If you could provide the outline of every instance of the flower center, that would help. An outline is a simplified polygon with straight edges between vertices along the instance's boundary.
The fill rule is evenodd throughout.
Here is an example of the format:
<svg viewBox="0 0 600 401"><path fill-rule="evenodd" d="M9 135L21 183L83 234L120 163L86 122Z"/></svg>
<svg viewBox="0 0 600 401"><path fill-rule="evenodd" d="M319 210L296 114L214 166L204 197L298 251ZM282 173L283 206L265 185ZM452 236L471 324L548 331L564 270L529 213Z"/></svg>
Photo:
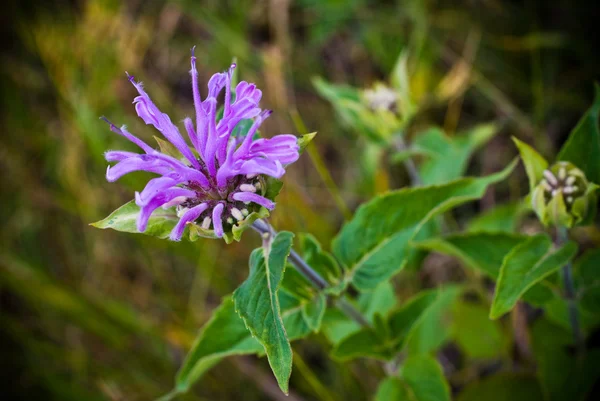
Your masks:
<svg viewBox="0 0 600 401"><path fill-rule="evenodd" d="M544 188L544 193L545 201L549 202L551 198L562 194L566 205L570 207L576 198L583 195L585 191L585 184L582 178L577 174L575 170L568 171L566 166L559 166L556 174L549 170L543 171L544 179L540 182Z"/></svg>

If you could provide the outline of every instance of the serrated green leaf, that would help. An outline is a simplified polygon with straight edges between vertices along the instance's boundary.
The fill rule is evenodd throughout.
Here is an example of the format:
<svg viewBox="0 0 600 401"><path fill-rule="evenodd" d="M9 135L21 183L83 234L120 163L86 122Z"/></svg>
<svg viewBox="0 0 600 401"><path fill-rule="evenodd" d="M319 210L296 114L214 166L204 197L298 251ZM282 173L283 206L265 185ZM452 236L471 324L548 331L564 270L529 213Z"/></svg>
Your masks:
<svg viewBox="0 0 600 401"><path fill-rule="evenodd" d="M118 231L132 233L140 233L137 229L137 219L140 209L133 200L116 209L105 219L89 224L95 227L103 229L109 228ZM142 234L158 237L163 239L168 238L172 230L179 220L173 207L166 210L158 209L151 215L146 229Z"/></svg>
<svg viewBox="0 0 600 401"><path fill-rule="evenodd" d="M443 185L398 190L377 197L360 207L351 221L345 224L333 242L333 253L345 268L348 281L361 291L373 289L381 282L385 281L402 269L406 262L410 242L423 225L434 216L459 205L483 196L488 186L502 180L508 176L515 166L515 161L501 172L483 178L465 178Z"/></svg>
<svg viewBox="0 0 600 401"><path fill-rule="evenodd" d="M559 153L557 159L559 161L568 161L572 163L583 171L590 182L600 183L600 130L599 126L600 104L600 86L596 83L594 102L572 131Z"/></svg>
<svg viewBox="0 0 600 401"><path fill-rule="evenodd" d="M236 310L241 317L253 336L259 341L264 348L272 370L283 393L288 393L288 383L292 366L292 350L281 317L278 292L292 244L293 233L283 231L278 233L267 248L260 248L253 251L250 257L250 273L248 278L233 294Z"/></svg>
<svg viewBox="0 0 600 401"><path fill-rule="evenodd" d="M316 136L317 132L314 132L303 135L297 139L297 141L299 148L299 153L302 154L306 148L314 138Z"/></svg>
<svg viewBox="0 0 600 401"><path fill-rule="evenodd" d="M517 246L505 257L500 272L489 317L494 319L511 310L526 290L561 267L575 255L578 246L573 242L569 242L557 250L553 249L552 242L548 236L540 234L529 238Z"/></svg>
<svg viewBox="0 0 600 401"><path fill-rule="evenodd" d="M211 318L202 328L176 377L175 391L182 393L188 391L189 387L205 372L224 357L232 355L254 354L260 352L264 349L259 342L251 336L242 319L235 312L232 297L226 297L214 312Z"/></svg>
<svg viewBox="0 0 600 401"><path fill-rule="evenodd" d="M505 373L500 373L484 379L480 381L476 381L466 387L458 396L457 401L525 401L540 400L544 399L540 386L535 377L523 374Z"/></svg>
<svg viewBox="0 0 600 401"><path fill-rule="evenodd" d="M535 150L530 146L514 137L511 139L513 139L519 151L522 160L524 164L527 175L528 176L530 192L533 192L534 188L536 187L543 177L543 172L548 166L548 162Z"/></svg>
<svg viewBox="0 0 600 401"><path fill-rule="evenodd" d="M484 124L476 127L468 132L451 137L447 136L440 128L433 128L417 136L412 145L415 148L427 153L429 157L420 164L419 169L422 181L426 185L440 184L460 178L466 169L469 160L473 152L492 138L497 131L497 127L493 124Z"/></svg>
<svg viewBox="0 0 600 401"><path fill-rule="evenodd" d="M416 401L450 401L450 388L444 376L443 370L439 362L430 356L424 355L408 357L402 365L399 373L400 376L409 387Z"/></svg>
<svg viewBox="0 0 600 401"><path fill-rule="evenodd" d="M176 394L187 392L192 384L199 380L205 372L225 357L234 355L255 354L260 354L264 353L264 347L253 337L240 317L235 310L234 303L232 297L226 297L214 312L211 318L202 328L176 377L176 385L174 391L168 395L172 396ZM302 314L303 304L295 298L280 291L279 296L282 317L287 335L290 341L305 337L312 332L306 323ZM295 270L286 271L286 275Z"/></svg>

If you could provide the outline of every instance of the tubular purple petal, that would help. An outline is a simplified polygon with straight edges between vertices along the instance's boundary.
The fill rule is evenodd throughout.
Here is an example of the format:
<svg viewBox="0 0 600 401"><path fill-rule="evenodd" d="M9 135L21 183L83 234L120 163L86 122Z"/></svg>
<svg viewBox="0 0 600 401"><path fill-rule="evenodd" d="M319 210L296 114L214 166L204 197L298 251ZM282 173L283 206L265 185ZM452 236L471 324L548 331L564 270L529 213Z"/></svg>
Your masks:
<svg viewBox="0 0 600 401"><path fill-rule="evenodd" d="M136 204L141 207L147 204L158 196L167 189L168 189L180 183L179 182L169 177L164 177L155 178L150 180L140 194L136 200Z"/></svg>
<svg viewBox="0 0 600 401"><path fill-rule="evenodd" d="M112 131L126 138L130 141L135 144L147 153L152 151L153 149L148 145L144 142L132 134L127 131L125 125L120 129L117 127L105 117L101 117L101 119L109 124L111 131Z"/></svg>
<svg viewBox="0 0 600 401"><path fill-rule="evenodd" d="M271 110L265 110L256 118L253 124L249 130L244 140L238 149L235 153L235 157L243 157L243 155L247 154L253 139L254 134L255 134L259 127L265 119L269 117L272 112Z"/></svg>
<svg viewBox="0 0 600 401"><path fill-rule="evenodd" d="M216 236L220 238L222 237L224 233L221 218L224 207L223 203L219 203L214 207L213 211L212 218L214 232Z"/></svg>
<svg viewBox="0 0 600 401"><path fill-rule="evenodd" d="M198 138L192 122L191 118L187 117L182 121L184 122L184 126L186 130L192 144L201 156L202 152Z"/></svg>
<svg viewBox="0 0 600 401"><path fill-rule="evenodd" d="M130 157L135 157L139 156L139 154L131 152L125 151L109 151L105 152L105 160L109 162L116 162L124 160Z"/></svg>
<svg viewBox="0 0 600 401"><path fill-rule="evenodd" d="M170 171L169 167L157 160L143 160L138 157L131 157L121 161L115 165L107 168L106 177L109 182L113 182L122 177L122 176L135 171L145 171L160 174L168 174Z"/></svg>
<svg viewBox="0 0 600 401"><path fill-rule="evenodd" d="M278 135L270 139L262 138L254 141L250 147L250 153L260 154L264 157L270 159L278 160L283 164L289 164L295 162L299 157L298 146L296 137L292 135Z"/></svg>
<svg viewBox="0 0 600 401"><path fill-rule="evenodd" d="M237 192L232 195L234 200L245 202L252 202L260 205L270 210L273 210L275 206L275 203L268 199L255 193L247 192Z"/></svg>
<svg viewBox="0 0 600 401"><path fill-rule="evenodd" d="M161 112L155 104L151 100L147 93L144 90L141 84L134 81L134 76L129 76L129 80L137 90L140 95L134 99L134 102L137 114L148 124L152 125L163 134L163 136L177 148L197 169L200 165L183 139L177 128L166 114Z"/></svg>
<svg viewBox="0 0 600 401"><path fill-rule="evenodd" d="M208 208L208 204L204 203L193 207L185 212L179 221L173 229L170 235L170 239L174 241L180 241L188 221L189 222L196 220L200 215L203 212Z"/></svg>
<svg viewBox="0 0 600 401"><path fill-rule="evenodd" d="M190 74L192 78L192 90L194 106L196 114L196 128L195 132L198 137L196 141L198 145L197 149L203 158L203 150L205 143L205 139L200 136L203 130L200 124L204 120L205 114L202 106L198 83L198 73L196 67L196 58L194 54L195 46L191 49L191 67Z"/></svg>
<svg viewBox="0 0 600 401"><path fill-rule="evenodd" d="M226 75L225 86L225 92L224 107L223 118L227 118L229 116L231 104L231 81L233 73L233 71L236 67L236 63L233 63L230 67Z"/></svg>

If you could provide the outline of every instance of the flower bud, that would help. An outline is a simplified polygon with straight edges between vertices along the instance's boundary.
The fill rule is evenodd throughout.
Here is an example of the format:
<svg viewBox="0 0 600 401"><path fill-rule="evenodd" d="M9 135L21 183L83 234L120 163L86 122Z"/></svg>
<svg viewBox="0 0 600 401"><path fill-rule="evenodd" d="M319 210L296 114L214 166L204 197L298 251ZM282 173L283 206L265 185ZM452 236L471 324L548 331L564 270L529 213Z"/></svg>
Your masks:
<svg viewBox="0 0 600 401"><path fill-rule="evenodd" d="M532 207L544 225L553 225L571 227L584 221L590 213L590 205L596 204L593 200L596 186L588 183L584 173L572 163L562 161L556 163L548 169L543 172L543 177L533 191L531 197Z"/></svg>

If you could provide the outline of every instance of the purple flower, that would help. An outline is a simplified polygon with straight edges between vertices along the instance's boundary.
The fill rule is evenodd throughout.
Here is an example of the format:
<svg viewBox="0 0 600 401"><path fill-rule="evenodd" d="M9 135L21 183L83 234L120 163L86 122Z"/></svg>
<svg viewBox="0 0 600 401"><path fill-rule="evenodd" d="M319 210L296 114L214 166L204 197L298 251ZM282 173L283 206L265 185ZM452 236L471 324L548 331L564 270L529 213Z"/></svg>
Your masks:
<svg viewBox="0 0 600 401"><path fill-rule="evenodd" d="M128 131L125 126L120 129L104 118L110 125L111 130L125 137L143 150L141 154L123 151L108 151L105 155L107 161L118 163L108 167L106 175L108 181L112 182L133 171L147 171L160 175L150 180L143 190L135 193L135 201L140 210L137 221L137 227L140 232L145 231L151 214L160 206L165 209L176 206L179 220L170 235L170 240L180 240L187 224L195 223L206 231L212 229L215 236L221 237L236 224L254 211L258 211L262 207L271 210L275 207L274 201L265 197L265 176L280 178L285 174L284 166L298 160L299 150L296 137L292 135L278 135L272 138L255 138L259 126L271 114L270 110L261 110L258 105L263 93L253 84L243 81L237 84L233 95L230 88L234 63L227 72L214 74L208 82L208 96L202 101L199 90L195 56L192 49L191 66L192 88L195 110L195 122L189 117L182 120L193 149L189 146L167 114L161 112L133 76L127 76L140 94L133 100L137 114L147 124L152 125L182 154L180 159L154 149ZM241 121L254 119L246 135L233 137L232 133ZM222 118L218 119L217 112L218 106L217 97L225 90Z"/></svg>

